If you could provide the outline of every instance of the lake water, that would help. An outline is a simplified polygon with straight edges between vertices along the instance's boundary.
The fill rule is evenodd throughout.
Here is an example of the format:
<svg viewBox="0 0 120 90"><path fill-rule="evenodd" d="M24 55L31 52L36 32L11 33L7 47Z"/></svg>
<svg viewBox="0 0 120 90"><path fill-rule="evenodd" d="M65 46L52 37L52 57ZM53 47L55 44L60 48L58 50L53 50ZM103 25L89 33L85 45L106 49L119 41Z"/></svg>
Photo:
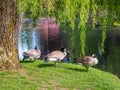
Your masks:
<svg viewBox="0 0 120 90"><path fill-rule="evenodd" d="M58 24L51 22L48 25L48 20L44 19L44 22L40 24L40 27L42 28L37 28L23 29L21 32L19 39L19 58L21 59L23 58L22 55L23 52L35 47L33 46L37 45L40 50L41 50L42 54L41 58L44 59L44 56L48 54L50 52L54 50L57 50L61 48L61 47L65 47L70 48L69 45L70 45L70 41L69 37L66 37L66 35L63 30L60 29ZM99 60L99 64L94 67L102 70L110 72L120 77L120 42L120 32L119 30L113 31L109 31L107 32L107 36L105 44L105 52L106 53L102 54L100 49L101 35L101 30L90 30L88 31L87 32L86 52L86 55L91 55L89 54L96 53L97 55ZM73 52L77 57L80 52L79 47L79 45L76 45L76 48L75 46ZM65 62L70 62L72 61L71 57L69 57L65 59ZM77 41L76 42L77 44Z"/></svg>

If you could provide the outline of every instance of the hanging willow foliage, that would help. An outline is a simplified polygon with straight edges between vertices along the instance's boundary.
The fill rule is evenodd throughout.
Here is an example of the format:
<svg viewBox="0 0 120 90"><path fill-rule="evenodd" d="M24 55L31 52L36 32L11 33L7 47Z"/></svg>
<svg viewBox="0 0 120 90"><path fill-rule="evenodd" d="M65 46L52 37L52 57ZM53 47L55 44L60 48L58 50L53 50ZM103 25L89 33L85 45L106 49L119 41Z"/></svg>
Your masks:
<svg viewBox="0 0 120 90"><path fill-rule="evenodd" d="M81 51L80 56L84 56L85 54L85 50L86 36L86 24L88 20L89 11L90 7L90 1L88 0L81 0L80 14L80 20L79 27L81 30L80 35L80 39L81 43L80 41L81 45ZM84 5L83 3L84 1Z"/></svg>
<svg viewBox="0 0 120 90"><path fill-rule="evenodd" d="M104 53L104 43L106 39L106 35L107 29L112 29L114 25L114 22L119 22L120 20L120 0L111 0L113 1L107 0L15 0L18 4L18 11L21 12L30 12L30 16L35 18L40 16L47 17L56 17L58 23L59 22L65 25L65 27L71 26L70 27L72 28L71 31L73 33L71 37L72 39L70 40L75 40L75 33L74 29L76 25L75 26L77 20L78 24L78 29L80 29L80 42L79 42L81 46L81 51L80 56L81 56L85 55L86 37L86 29L87 23L90 17L92 20L92 25L94 29L95 25L95 24L99 23L97 22L101 23L103 31L102 33L101 48ZM74 42L72 45L74 46Z"/></svg>
<svg viewBox="0 0 120 90"><path fill-rule="evenodd" d="M90 11L91 9L91 14L93 18L92 21L93 19L92 26L94 28L95 28L96 18L97 4L96 6L95 0L91 0L91 1L90 5L91 3Z"/></svg>

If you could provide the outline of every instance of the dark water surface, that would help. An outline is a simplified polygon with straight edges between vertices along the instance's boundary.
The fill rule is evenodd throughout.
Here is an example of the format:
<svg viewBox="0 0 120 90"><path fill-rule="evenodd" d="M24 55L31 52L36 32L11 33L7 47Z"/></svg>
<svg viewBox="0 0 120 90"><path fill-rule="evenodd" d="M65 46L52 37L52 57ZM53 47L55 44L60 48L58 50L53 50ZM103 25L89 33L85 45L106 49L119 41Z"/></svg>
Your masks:
<svg viewBox="0 0 120 90"><path fill-rule="evenodd" d="M42 28L38 29L33 29L35 28L29 29L23 29L19 38L19 58L21 59L23 58L22 55L23 52L29 49L34 48L35 45L38 45L38 48L41 50L42 54L41 58L42 58L50 52L54 50L57 50L61 48L62 47L68 47L70 43L69 38L65 38L63 31L62 32L59 28L59 25L52 23L48 24L49 23L45 22L43 23L42 24ZM96 53L97 55L99 60L99 64L96 66L95 67L100 69L106 71L110 72L120 77L120 31L109 31L107 32L107 36L105 44L105 51L104 55L101 51L100 45L101 39L101 30L94 30L90 31L87 31L87 35L86 50L86 55L91 55L89 54ZM77 57L79 52L80 52L79 47L79 45L76 45L75 50L75 51L71 53L75 53ZM71 61L71 57L69 57L69 61ZM47 23L48 25L45 24L45 27L44 24L45 23Z"/></svg>

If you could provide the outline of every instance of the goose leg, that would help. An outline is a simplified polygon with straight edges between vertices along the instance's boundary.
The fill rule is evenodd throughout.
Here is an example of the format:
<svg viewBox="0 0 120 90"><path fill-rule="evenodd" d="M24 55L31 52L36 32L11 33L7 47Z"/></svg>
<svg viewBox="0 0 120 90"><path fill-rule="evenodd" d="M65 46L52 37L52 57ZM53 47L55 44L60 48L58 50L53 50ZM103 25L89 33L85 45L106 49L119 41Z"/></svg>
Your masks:
<svg viewBox="0 0 120 90"><path fill-rule="evenodd" d="M44 64L45 64L50 61L48 60L44 60Z"/></svg>
<svg viewBox="0 0 120 90"><path fill-rule="evenodd" d="M54 63L56 67L56 60Z"/></svg>
<svg viewBox="0 0 120 90"><path fill-rule="evenodd" d="M60 68L61 66L61 60L58 60L59 66Z"/></svg>
<svg viewBox="0 0 120 90"><path fill-rule="evenodd" d="M27 58L24 56L23 59L23 61Z"/></svg>
<svg viewBox="0 0 120 90"><path fill-rule="evenodd" d="M87 65L86 70L87 73L89 68L89 67Z"/></svg>

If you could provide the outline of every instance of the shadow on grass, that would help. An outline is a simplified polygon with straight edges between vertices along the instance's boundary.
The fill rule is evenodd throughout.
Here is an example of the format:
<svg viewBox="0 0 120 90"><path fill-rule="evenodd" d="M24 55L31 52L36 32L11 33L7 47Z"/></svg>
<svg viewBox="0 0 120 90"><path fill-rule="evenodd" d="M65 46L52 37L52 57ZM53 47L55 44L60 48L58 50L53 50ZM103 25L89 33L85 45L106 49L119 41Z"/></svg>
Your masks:
<svg viewBox="0 0 120 90"><path fill-rule="evenodd" d="M52 67L56 67L55 64L50 64L46 63L48 64L42 64L38 65L38 68L43 68Z"/></svg>
<svg viewBox="0 0 120 90"><path fill-rule="evenodd" d="M28 60L30 61L27 60L25 61L20 61L20 63L31 63L36 62L34 61Z"/></svg>
<svg viewBox="0 0 120 90"><path fill-rule="evenodd" d="M78 72L86 72L86 70L85 69L75 68L69 68L71 67L67 68L69 67L65 68L66 69Z"/></svg>

